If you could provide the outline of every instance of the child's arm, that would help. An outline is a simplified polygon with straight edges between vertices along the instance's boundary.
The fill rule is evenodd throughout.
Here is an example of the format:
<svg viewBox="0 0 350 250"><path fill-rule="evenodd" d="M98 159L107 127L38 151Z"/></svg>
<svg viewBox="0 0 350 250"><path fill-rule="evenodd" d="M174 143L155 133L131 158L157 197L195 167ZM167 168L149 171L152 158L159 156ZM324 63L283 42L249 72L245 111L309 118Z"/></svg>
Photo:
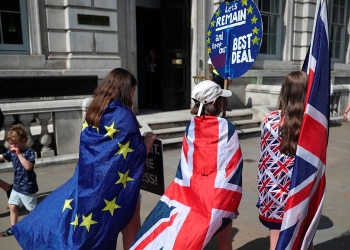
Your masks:
<svg viewBox="0 0 350 250"><path fill-rule="evenodd" d="M34 165L33 162L28 161L20 152L19 154L17 154L18 157L20 161L24 168L28 171L32 169Z"/></svg>
<svg viewBox="0 0 350 250"><path fill-rule="evenodd" d="M4 161L5 159L3 156L3 154L0 154L0 161Z"/></svg>

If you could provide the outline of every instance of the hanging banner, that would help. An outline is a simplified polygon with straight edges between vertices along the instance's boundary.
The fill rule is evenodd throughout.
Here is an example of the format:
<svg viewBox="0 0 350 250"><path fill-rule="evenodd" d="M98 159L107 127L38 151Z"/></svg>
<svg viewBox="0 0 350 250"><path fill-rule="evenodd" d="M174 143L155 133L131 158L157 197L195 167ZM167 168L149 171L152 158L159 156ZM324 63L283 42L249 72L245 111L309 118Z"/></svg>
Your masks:
<svg viewBox="0 0 350 250"><path fill-rule="evenodd" d="M215 68L221 77L225 79L231 78L232 79L237 78L247 72L253 64L259 52L262 39L263 30L261 16L256 4L251 0L233 0L223 2L215 12L212 18L208 28L206 41L208 53Z"/></svg>

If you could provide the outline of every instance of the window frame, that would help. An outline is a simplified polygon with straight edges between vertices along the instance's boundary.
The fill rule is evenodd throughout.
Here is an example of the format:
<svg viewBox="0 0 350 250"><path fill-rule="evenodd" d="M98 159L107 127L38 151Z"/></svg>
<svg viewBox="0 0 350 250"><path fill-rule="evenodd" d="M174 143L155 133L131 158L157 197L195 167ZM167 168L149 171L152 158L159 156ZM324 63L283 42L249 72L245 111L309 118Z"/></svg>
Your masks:
<svg viewBox="0 0 350 250"><path fill-rule="evenodd" d="M342 24L339 25L338 23L333 23L333 17L334 1L332 0L330 1L329 10L329 21L328 19L329 25L329 37L330 47L331 57L331 61L334 62L344 63L345 61L346 51L345 51L347 40L346 42L347 22L349 13L348 11L348 7L349 5L347 0L344 0L345 5L344 6L344 10ZM341 37L339 43L340 41L339 57L334 57L334 53L333 52L338 44L333 44L332 39L332 32L335 27L335 26L340 28L341 29L340 34ZM336 14L339 15L339 13Z"/></svg>
<svg viewBox="0 0 350 250"><path fill-rule="evenodd" d="M21 23L23 44L0 44L0 54L29 54L29 41L28 28L27 9L26 0L19 0L20 6Z"/></svg>
<svg viewBox="0 0 350 250"><path fill-rule="evenodd" d="M283 11L284 1L280 1L278 8L278 13L273 13L259 10L261 14L262 17L264 13L268 14L265 16L276 16L276 26L277 24L276 31L276 38L275 42L276 46L276 53L274 54L266 54L259 51L259 53L257 57L257 60L282 60L282 48L281 50L282 44L282 23ZM259 2L262 1L272 1L270 0L254 0L254 1L258 7L259 6ZM267 47L269 47L269 44L267 44ZM278 1L280 0L275 0Z"/></svg>

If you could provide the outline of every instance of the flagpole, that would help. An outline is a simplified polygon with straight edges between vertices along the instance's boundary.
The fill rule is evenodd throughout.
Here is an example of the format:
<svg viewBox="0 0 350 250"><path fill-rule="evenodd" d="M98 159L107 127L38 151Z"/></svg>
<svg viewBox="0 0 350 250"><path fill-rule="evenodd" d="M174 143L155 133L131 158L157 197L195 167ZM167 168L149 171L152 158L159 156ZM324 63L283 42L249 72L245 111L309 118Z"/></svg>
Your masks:
<svg viewBox="0 0 350 250"><path fill-rule="evenodd" d="M313 31L316 26L317 19L316 17L318 14L320 3L323 0L317 0L316 5L314 18ZM308 58L308 62L310 62L310 58L312 55L312 51L313 49L311 45L313 44L315 32L313 32L312 35L311 40L309 53ZM307 72L305 73L309 74L309 68L307 68Z"/></svg>

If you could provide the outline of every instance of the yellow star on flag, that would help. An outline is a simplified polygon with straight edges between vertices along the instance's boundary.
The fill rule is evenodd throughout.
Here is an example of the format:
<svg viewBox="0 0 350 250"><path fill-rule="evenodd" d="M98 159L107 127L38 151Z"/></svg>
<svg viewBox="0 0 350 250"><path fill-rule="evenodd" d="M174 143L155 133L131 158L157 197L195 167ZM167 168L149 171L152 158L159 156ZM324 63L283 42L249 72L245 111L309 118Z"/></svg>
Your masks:
<svg viewBox="0 0 350 250"><path fill-rule="evenodd" d="M78 217L80 216L76 215L75 216L75 220L69 224L74 226L74 231L75 229L78 224Z"/></svg>
<svg viewBox="0 0 350 250"><path fill-rule="evenodd" d="M211 30L208 30L207 35L210 36L211 34Z"/></svg>
<svg viewBox="0 0 350 250"><path fill-rule="evenodd" d="M252 40L252 43L258 45L259 43L260 37L259 39L256 35Z"/></svg>
<svg viewBox="0 0 350 250"><path fill-rule="evenodd" d="M109 200L104 199L105 204L106 202L106 206L105 209L104 207L102 211L109 211L113 217L114 210L122 207L116 204L116 197L111 201L107 201Z"/></svg>
<svg viewBox="0 0 350 250"><path fill-rule="evenodd" d="M251 4L247 10L248 14L252 14L253 12L253 6L252 8Z"/></svg>
<svg viewBox="0 0 350 250"><path fill-rule="evenodd" d="M258 33L260 29L259 29L256 27L252 30L253 34L258 34Z"/></svg>
<svg viewBox="0 0 350 250"><path fill-rule="evenodd" d="M73 210L72 209L72 208L70 204L73 200L74 199L65 199L65 202L62 210L62 214L66 208L69 209Z"/></svg>
<svg viewBox="0 0 350 250"><path fill-rule="evenodd" d="M247 0L243 0L241 1L242 5L242 6L247 5Z"/></svg>
<svg viewBox="0 0 350 250"><path fill-rule="evenodd" d="M109 126L104 126L107 131L106 135L104 136L110 136L112 140L113 138L114 133L121 131L119 130L114 128L114 122L108 127Z"/></svg>
<svg viewBox="0 0 350 250"><path fill-rule="evenodd" d="M85 119L84 122L82 125L82 131L87 127L89 127L89 125Z"/></svg>
<svg viewBox="0 0 350 250"><path fill-rule="evenodd" d="M211 52L211 48L209 46L207 50L208 54L212 53Z"/></svg>
<svg viewBox="0 0 350 250"><path fill-rule="evenodd" d="M211 23L211 27L214 27L215 25L215 21L213 21L215 20L211 21L210 25Z"/></svg>
<svg viewBox="0 0 350 250"><path fill-rule="evenodd" d="M221 10L219 8L215 13L216 16L219 17L221 12Z"/></svg>
<svg viewBox="0 0 350 250"><path fill-rule="evenodd" d="M92 213L90 213L86 218L84 215L82 216L83 220L81 224L78 226L85 226L88 232L89 232L90 228L91 225L96 224L97 224L97 222L92 220Z"/></svg>
<svg viewBox="0 0 350 250"><path fill-rule="evenodd" d="M210 37L207 38L207 43L209 44L211 41Z"/></svg>
<svg viewBox="0 0 350 250"><path fill-rule="evenodd" d="M124 144L118 143L118 144L120 148L116 154L116 155L118 154L122 154L125 160L126 158L128 153L135 151L129 147L130 141L127 142L127 143L123 145Z"/></svg>
<svg viewBox="0 0 350 250"><path fill-rule="evenodd" d="M120 172L118 172L120 179L114 184L121 184L119 183L123 184L124 189L126 187L126 183L129 181L131 181L134 179L129 177L129 175L128 177L129 171L128 169L127 172L124 174Z"/></svg>
<svg viewBox="0 0 350 250"><path fill-rule="evenodd" d="M256 24L256 23L258 19L254 14L254 17L251 19L252 23L252 24Z"/></svg>

